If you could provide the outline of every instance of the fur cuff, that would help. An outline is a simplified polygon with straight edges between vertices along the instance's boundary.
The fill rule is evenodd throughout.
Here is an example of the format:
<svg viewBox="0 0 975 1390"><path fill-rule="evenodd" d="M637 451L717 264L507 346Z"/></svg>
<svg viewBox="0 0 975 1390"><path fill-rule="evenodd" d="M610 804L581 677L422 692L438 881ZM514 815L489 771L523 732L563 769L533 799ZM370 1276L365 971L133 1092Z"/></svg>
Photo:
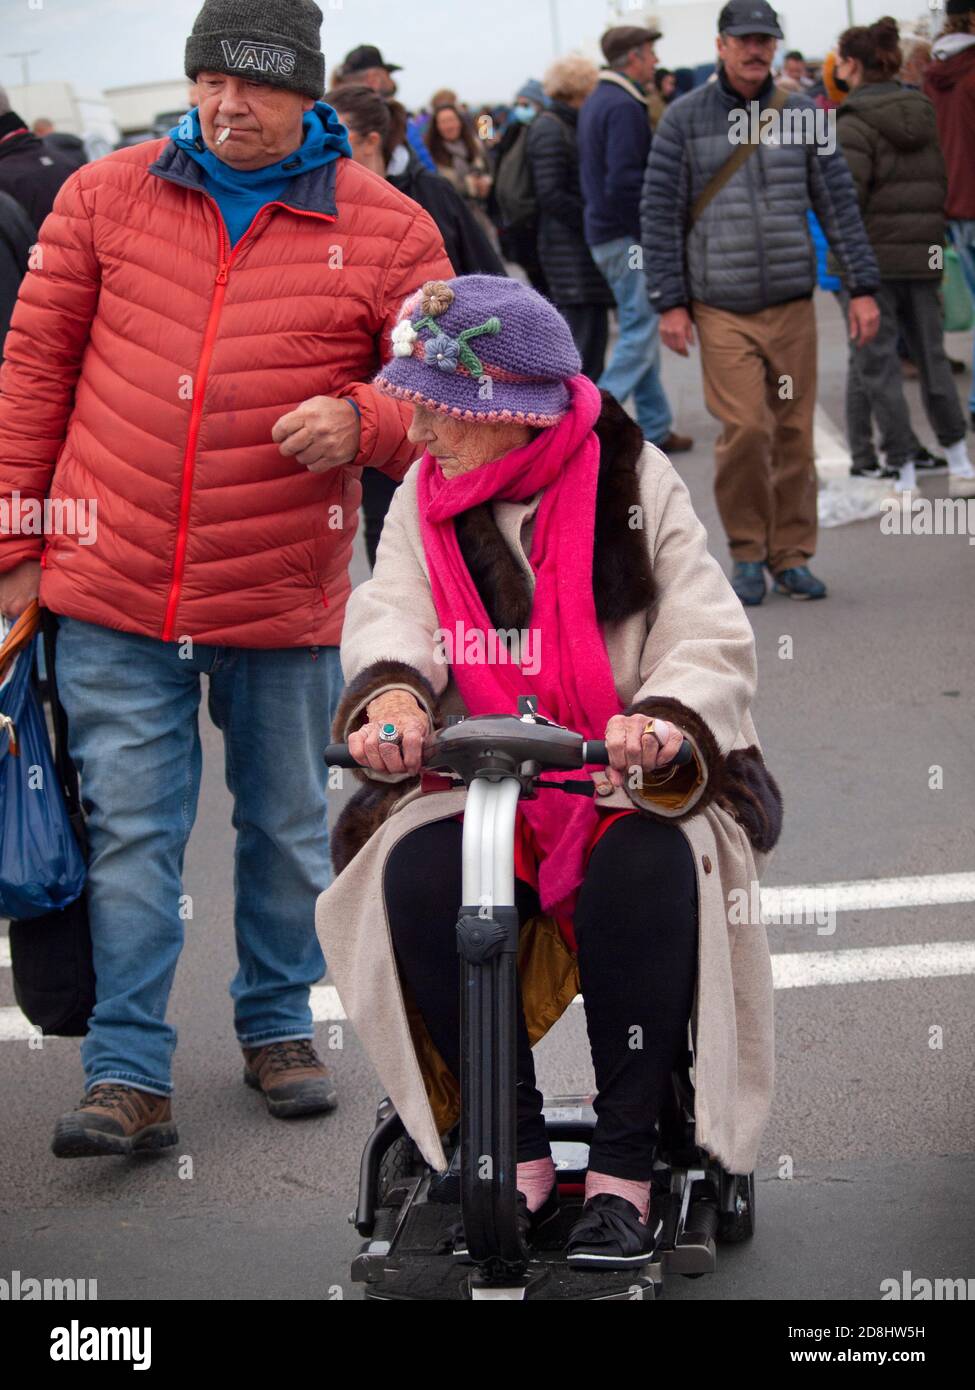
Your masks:
<svg viewBox="0 0 975 1390"><path fill-rule="evenodd" d="M384 822L398 799L412 789L415 779L411 779L409 784L399 783L391 785L370 780L357 790L346 804L330 833L330 850L335 875L340 874Z"/></svg>
<svg viewBox="0 0 975 1390"><path fill-rule="evenodd" d="M345 741L350 733L364 721L365 707L382 691L395 688L410 691L425 709L433 722L437 701L437 697L429 681L415 668L404 662L389 659L374 662L364 669L347 685L340 701L333 725L332 736L335 741Z"/></svg>
<svg viewBox="0 0 975 1390"><path fill-rule="evenodd" d="M761 754L754 745L747 748L732 751L724 761L720 788L716 798L719 804L732 813L745 830L752 845L758 852L767 853L774 848L780 836L783 819L783 804L780 789L765 764Z"/></svg>
<svg viewBox="0 0 975 1390"><path fill-rule="evenodd" d="M780 791L756 746L734 750L726 756L721 754L717 741L709 727L700 716L677 700L669 697L648 697L627 707L622 713L661 718L677 724L696 745L704 765L701 770L706 778L701 794L674 815L668 815L666 819L679 821L702 811L713 802L729 812L744 829L754 850L769 853L779 839L783 818L783 805ZM656 814L651 801L642 798L638 805L650 815Z"/></svg>

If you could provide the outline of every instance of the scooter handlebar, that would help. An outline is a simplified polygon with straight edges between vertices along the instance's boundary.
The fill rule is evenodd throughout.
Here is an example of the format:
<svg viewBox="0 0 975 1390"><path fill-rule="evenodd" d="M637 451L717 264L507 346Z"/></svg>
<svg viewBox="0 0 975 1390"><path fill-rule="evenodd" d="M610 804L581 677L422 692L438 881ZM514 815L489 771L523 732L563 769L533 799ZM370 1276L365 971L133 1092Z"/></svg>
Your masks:
<svg viewBox="0 0 975 1390"><path fill-rule="evenodd" d="M327 765L336 767L353 769L361 766L350 753L346 743L335 743L328 746L323 757ZM588 740L583 743L583 764L607 766L609 764L605 740ZM694 756L690 742L685 738L671 765L683 766Z"/></svg>
<svg viewBox="0 0 975 1390"><path fill-rule="evenodd" d="M587 740L583 745L583 762L588 765L600 765L607 766L609 762L605 740ZM685 737L678 752L668 766L682 766L688 763L693 756L693 750L689 741Z"/></svg>
<svg viewBox="0 0 975 1390"><path fill-rule="evenodd" d="M324 755L324 760L327 765L336 767L353 769L361 766L350 753L346 743L335 743L327 746Z"/></svg>

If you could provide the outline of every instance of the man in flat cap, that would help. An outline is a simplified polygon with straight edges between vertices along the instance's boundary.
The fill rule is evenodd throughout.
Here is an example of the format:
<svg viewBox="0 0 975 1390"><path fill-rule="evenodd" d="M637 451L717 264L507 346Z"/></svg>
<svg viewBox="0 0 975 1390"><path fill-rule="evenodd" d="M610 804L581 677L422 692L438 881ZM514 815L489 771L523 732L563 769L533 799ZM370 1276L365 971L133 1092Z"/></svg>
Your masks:
<svg viewBox="0 0 975 1390"><path fill-rule="evenodd" d="M601 44L606 63L596 87L580 111L577 131L586 238L592 255L612 291L618 310L618 337L610 360L597 383L624 404L632 397L636 416L645 438L670 454L691 449L693 441L674 432L672 412L660 378L659 319L648 299L640 240L640 193L651 142L651 115L648 97L657 61L654 48L659 32L636 26L617 26L604 33Z"/></svg>

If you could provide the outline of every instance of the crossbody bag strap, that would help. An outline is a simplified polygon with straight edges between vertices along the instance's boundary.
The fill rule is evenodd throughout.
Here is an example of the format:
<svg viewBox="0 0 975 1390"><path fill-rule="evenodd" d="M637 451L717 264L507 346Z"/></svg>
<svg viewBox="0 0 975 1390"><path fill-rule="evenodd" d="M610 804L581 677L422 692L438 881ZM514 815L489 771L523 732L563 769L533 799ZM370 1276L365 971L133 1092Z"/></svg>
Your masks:
<svg viewBox="0 0 975 1390"><path fill-rule="evenodd" d="M698 196L692 207L687 230L690 230L710 203L755 152L758 146L758 141L739 144L727 161L718 169ZM776 87L772 98L765 110L780 111L785 104L788 94L784 89Z"/></svg>

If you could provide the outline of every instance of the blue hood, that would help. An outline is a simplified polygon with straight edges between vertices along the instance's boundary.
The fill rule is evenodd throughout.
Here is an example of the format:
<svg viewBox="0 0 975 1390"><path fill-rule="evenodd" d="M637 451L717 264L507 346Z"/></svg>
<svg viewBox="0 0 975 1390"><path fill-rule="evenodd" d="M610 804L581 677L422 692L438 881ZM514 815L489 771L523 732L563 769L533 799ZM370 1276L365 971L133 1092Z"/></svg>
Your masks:
<svg viewBox="0 0 975 1390"><path fill-rule="evenodd" d="M304 139L300 147L280 162L255 171L236 171L203 145L198 107L192 109L169 133L175 144L192 156L216 183L231 183L236 190L244 179L254 188L280 181L328 163L341 156L352 157L352 151L346 128L340 121L334 109L320 100L303 118ZM187 120L191 126L191 134L186 134Z"/></svg>
<svg viewBox="0 0 975 1390"><path fill-rule="evenodd" d="M281 198L294 179L342 157L352 157L347 130L339 120L333 108L324 102L317 102L303 118L304 139L300 146L279 162L257 170L240 171L225 163L203 143L198 109L194 107L170 133L173 143L190 157L202 170L204 187L218 204L233 245L242 237L262 207Z"/></svg>

